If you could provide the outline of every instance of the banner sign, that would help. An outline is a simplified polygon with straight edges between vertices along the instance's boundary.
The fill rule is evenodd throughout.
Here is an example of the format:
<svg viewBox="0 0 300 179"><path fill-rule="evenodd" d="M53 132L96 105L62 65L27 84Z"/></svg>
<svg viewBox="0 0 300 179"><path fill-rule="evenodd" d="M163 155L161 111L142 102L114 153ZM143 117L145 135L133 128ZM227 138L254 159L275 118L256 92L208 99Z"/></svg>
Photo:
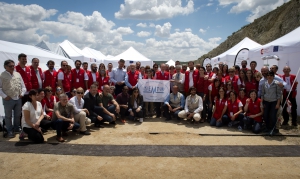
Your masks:
<svg viewBox="0 0 300 179"><path fill-rule="evenodd" d="M158 80L144 79L140 79L138 82L138 87L141 95L143 95L143 98L144 102L164 102L167 97L170 93L170 81L166 80Z"/></svg>

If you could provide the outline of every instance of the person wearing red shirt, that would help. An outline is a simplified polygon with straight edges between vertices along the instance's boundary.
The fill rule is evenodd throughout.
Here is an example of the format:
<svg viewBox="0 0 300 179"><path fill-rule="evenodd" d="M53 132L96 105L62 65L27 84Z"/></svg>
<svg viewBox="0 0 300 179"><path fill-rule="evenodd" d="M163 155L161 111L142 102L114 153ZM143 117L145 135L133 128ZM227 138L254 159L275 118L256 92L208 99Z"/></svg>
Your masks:
<svg viewBox="0 0 300 179"><path fill-rule="evenodd" d="M109 79L110 79L105 70L101 70L97 73L99 73L99 77L98 77L97 81L99 84L98 88L100 91L101 93L103 90L104 85L109 85Z"/></svg>
<svg viewBox="0 0 300 179"><path fill-rule="evenodd" d="M139 79L142 79L140 72L136 70L136 66L133 64L131 64L130 67L130 71L126 73L125 80L125 85L129 88L129 92L127 92L131 95L132 95L133 89L137 88L137 84Z"/></svg>
<svg viewBox="0 0 300 179"><path fill-rule="evenodd" d="M246 72L248 70L247 65L247 60L243 60L241 63L241 68L242 66L241 70L244 70Z"/></svg>
<svg viewBox="0 0 300 179"><path fill-rule="evenodd" d="M210 122L212 114L212 108L215 97L219 94L218 93L220 86L220 80L217 78L215 78L213 83L208 86L208 100L209 98L208 105L208 112L207 110L208 115L207 118L209 122Z"/></svg>
<svg viewBox="0 0 300 179"><path fill-rule="evenodd" d="M18 55L18 59L19 63L15 68L18 73L20 73L21 76L24 82L26 88L26 92L24 96L22 98L22 106L27 102L29 98L28 93L32 88L31 75L31 68L26 66L27 62L27 55L22 53Z"/></svg>
<svg viewBox="0 0 300 179"><path fill-rule="evenodd" d="M207 74L209 78L209 82L212 83L216 77L217 73L216 75L212 70L212 67L210 63L206 65L206 74ZM222 75L222 71L219 70L219 73L220 71Z"/></svg>
<svg viewBox="0 0 300 179"><path fill-rule="evenodd" d="M223 124L223 117L226 112L227 108L227 98L225 96L225 90L222 86L221 88L220 86L219 91L217 96L214 100L214 102L215 106L213 110L213 114L211 119L210 122L210 126L212 126L221 127Z"/></svg>
<svg viewBox="0 0 300 179"><path fill-rule="evenodd" d="M44 118L40 121L40 125L42 132L47 132L47 130L51 127L51 123L52 115L51 117L46 114L45 109L46 102L45 97L45 89L40 88L39 90L38 88L38 95L36 99L42 104L42 106L44 114Z"/></svg>
<svg viewBox="0 0 300 179"><path fill-rule="evenodd" d="M90 65L91 70L89 74L88 72L88 89L89 89L91 85L95 82L96 82L99 77L99 73L97 71L98 68L96 64L94 63Z"/></svg>
<svg viewBox="0 0 300 179"><path fill-rule="evenodd" d="M170 80L170 77L169 72L165 71L166 69L166 65L164 64L162 64L160 65L161 71L157 71L155 74L155 75L154 79L159 80ZM161 108L162 102L156 102L154 103L155 105L156 114L156 118L160 118L161 116Z"/></svg>
<svg viewBox="0 0 300 179"><path fill-rule="evenodd" d="M229 76L225 77L225 80L226 82L230 80L231 82L232 80L232 86L234 90L236 93L236 95L239 91L238 84L239 77L235 75L235 68L233 67L229 69Z"/></svg>
<svg viewBox="0 0 300 179"><path fill-rule="evenodd" d="M37 58L33 58L32 61L32 65L30 67L31 71L31 75L32 89L41 89L43 86L43 73L41 69L41 68L37 67L39 66L39 59Z"/></svg>
<svg viewBox="0 0 300 179"><path fill-rule="evenodd" d="M57 72L54 70L55 62L51 60L50 60L47 62L48 70L46 70L43 74L44 79L43 88L50 87L51 87L53 95L54 94L55 94L56 85L57 79Z"/></svg>
<svg viewBox="0 0 300 179"><path fill-rule="evenodd" d="M182 65L181 73L185 74L185 73L187 69L187 65L185 64Z"/></svg>
<svg viewBox="0 0 300 179"><path fill-rule="evenodd" d="M223 77L225 77L225 78L229 76L229 72L228 65L226 64L224 64L222 69ZM234 66L233 68L235 69ZM234 72L235 72L235 71L234 70Z"/></svg>
<svg viewBox="0 0 300 179"><path fill-rule="evenodd" d="M199 79L197 83L197 94L202 97L203 102L203 106L202 115L201 113L202 119L201 118L200 122L204 122L205 119L206 121L206 116L208 96L208 88L209 84L208 77L209 79L208 75L205 75L206 72L204 67L201 66L199 69Z"/></svg>
<svg viewBox="0 0 300 179"><path fill-rule="evenodd" d="M244 118L244 115L242 114L243 110L243 108L242 110L243 105L239 99L237 97L237 93L233 91L231 91L230 94L230 98L227 102L227 118L223 121L229 121L228 126L228 127L232 127L233 126ZM239 128L237 129L241 130L243 129Z"/></svg>
<svg viewBox="0 0 300 179"><path fill-rule="evenodd" d="M189 88L191 87L195 87L195 88L197 87L197 83L199 80L199 72L198 70L194 68L194 63L195 62L192 61L188 62L189 67L189 71L186 71L185 73L185 77L184 77L182 82L184 85L184 90L186 94L186 97L189 93Z"/></svg>
<svg viewBox="0 0 300 179"><path fill-rule="evenodd" d="M250 93L250 98L249 98L246 100L246 104L244 108L246 117L242 120L240 121L240 125L245 127L244 128L244 129L248 129L248 127L252 127L252 129L253 133L257 134L261 132L262 120L263 108L260 97L259 99L256 90L251 90Z"/></svg>
<svg viewBox="0 0 300 179"><path fill-rule="evenodd" d="M246 93L249 98L249 92L252 90L258 90L258 83L254 77L252 72L249 68L246 72L245 85Z"/></svg>
<svg viewBox="0 0 300 179"><path fill-rule="evenodd" d="M238 89L245 88L246 74L247 73L243 70L240 70L239 72L239 76L238 74L239 78L237 83L238 85Z"/></svg>
<svg viewBox="0 0 300 179"><path fill-rule="evenodd" d="M289 115L287 112L286 107L287 109L286 99L287 99L291 102L292 106L291 108L292 124L293 126L297 126L297 101L296 103L297 87L298 83L295 75L291 74L290 73L291 70L289 66L285 66L283 70L284 74L282 77L285 82L287 83L285 87L284 86L283 96L283 100L282 105L286 104L285 105L283 109L283 113L282 113L284 120L283 125L287 125L289 120ZM289 93L289 97L288 95Z"/></svg>
<svg viewBox="0 0 300 179"><path fill-rule="evenodd" d="M226 91L226 82L224 77L223 76L222 72L220 70L216 75L216 79L217 77L220 81L220 86L225 88ZM225 94L226 96L226 93Z"/></svg>
<svg viewBox="0 0 300 179"><path fill-rule="evenodd" d="M71 70L72 83L71 88L75 88L76 89L80 87L86 89L84 90L88 89L88 76L86 72L81 67L81 62L80 60L76 60L75 63L75 68Z"/></svg>
<svg viewBox="0 0 300 179"><path fill-rule="evenodd" d="M253 74L254 74L259 71L256 70L257 62L255 61L251 61L250 64L250 68Z"/></svg>
<svg viewBox="0 0 300 179"><path fill-rule="evenodd" d="M71 76L68 71L68 65L67 61L61 61L61 67L58 71L57 76L57 86L61 86L62 88L61 90L65 92L68 96L70 96L71 84L71 79L70 75ZM56 89L57 91L57 88Z"/></svg>
<svg viewBox="0 0 300 179"><path fill-rule="evenodd" d="M136 71L140 71L141 63L142 62L137 61L136 64Z"/></svg>
<svg viewBox="0 0 300 179"><path fill-rule="evenodd" d="M241 88L239 91L239 94L238 99L242 102L243 106L243 111L244 109L245 104L246 106L246 100L248 99L246 95L246 91L245 88Z"/></svg>
<svg viewBox="0 0 300 179"><path fill-rule="evenodd" d="M107 71L106 71L108 76L111 77L113 72L112 70L113 68L113 64L112 63L108 63L107 67ZM113 83L110 79L109 84L110 82L110 86L114 84Z"/></svg>
<svg viewBox="0 0 300 179"><path fill-rule="evenodd" d="M88 63L87 62L83 62L82 65L83 70L88 74L90 71L88 69Z"/></svg>

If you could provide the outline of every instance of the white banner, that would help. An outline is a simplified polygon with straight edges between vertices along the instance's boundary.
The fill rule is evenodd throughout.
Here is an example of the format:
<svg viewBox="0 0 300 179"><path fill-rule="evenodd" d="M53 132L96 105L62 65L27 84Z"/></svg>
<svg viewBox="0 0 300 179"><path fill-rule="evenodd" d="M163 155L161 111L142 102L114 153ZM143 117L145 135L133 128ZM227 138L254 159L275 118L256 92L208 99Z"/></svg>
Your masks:
<svg viewBox="0 0 300 179"><path fill-rule="evenodd" d="M170 93L170 81L166 80L158 80L144 79L140 79L138 82L138 87L141 95L143 95L143 98L144 102L164 102L167 97Z"/></svg>

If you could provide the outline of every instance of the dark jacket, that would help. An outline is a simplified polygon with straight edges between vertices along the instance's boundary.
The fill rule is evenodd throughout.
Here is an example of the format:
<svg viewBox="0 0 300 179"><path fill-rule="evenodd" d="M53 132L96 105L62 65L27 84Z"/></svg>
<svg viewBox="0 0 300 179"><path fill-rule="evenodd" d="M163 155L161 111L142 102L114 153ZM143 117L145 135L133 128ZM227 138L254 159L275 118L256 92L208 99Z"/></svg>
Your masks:
<svg viewBox="0 0 300 179"><path fill-rule="evenodd" d="M85 108L89 111L89 115L87 117L93 120L93 119L97 118L98 115L96 111L95 110L95 106L99 106L100 101L100 97L98 93L97 93L95 97L89 92L89 93L84 96L84 104L83 108Z"/></svg>
<svg viewBox="0 0 300 179"><path fill-rule="evenodd" d="M141 94L139 97L139 100L137 100L137 107L141 106L143 110L143 97ZM131 97L133 96L130 96L128 106L129 111L131 108L132 110L134 105L131 101Z"/></svg>

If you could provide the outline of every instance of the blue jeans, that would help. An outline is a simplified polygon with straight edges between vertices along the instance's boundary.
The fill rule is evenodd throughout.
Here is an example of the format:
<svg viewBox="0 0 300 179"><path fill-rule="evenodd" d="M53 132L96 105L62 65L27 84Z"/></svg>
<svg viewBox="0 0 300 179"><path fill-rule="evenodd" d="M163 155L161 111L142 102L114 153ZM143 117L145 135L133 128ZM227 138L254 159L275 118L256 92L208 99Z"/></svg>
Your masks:
<svg viewBox="0 0 300 179"><path fill-rule="evenodd" d="M103 119L103 122L106 122L104 121L109 122L113 122L114 120L112 117L102 111L102 114L101 115ZM116 111L116 106L115 105L111 105L107 108L106 109L111 113L116 114L115 109Z"/></svg>
<svg viewBox="0 0 300 179"><path fill-rule="evenodd" d="M169 110L169 108L165 103L163 106L164 111L164 115L167 119L171 119L171 114ZM174 115L179 121L180 119L178 115L178 113L182 110L176 110L174 113ZM172 109L174 109L173 106Z"/></svg>
<svg viewBox="0 0 300 179"><path fill-rule="evenodd" d="M5 115L5 122L8 132L12 132L14 128L15 131L19 129L20 123L20 118L22 111L22 101L21 99L15 100L9 99L11 100L4 100L3 98L3 103ZM12 124L12 111L14 111L14 121L12 126Z"/></svg>
<svg viewBox="0 0 300 179"><path fill-rule="evenodd" d="M212 117L210 122L210 126L222 127L223 126L223 117L225 116L226 118L227 116L224 115L224 116L223 115L222 120L217 122L217 119L216 119Z"/></svg>
<svg viewBox="0 0 300 179"><path fill-rule="evenodd" d="M62 119L57 119L57 120L52 122L52 128L56 130L57 136L61 137L59 136L61 136L63 131L68 131L68 128L70 124L71 123L67 121L63 121ZM80 125L80 124L75 122L73 127L72 130L76 130L79 129Z"/></svg>
<svg viewBox="0 0 300 179"><path fill-rule="evenodd" d="M241 122L240 120L240 124L243 128L243 126L246 126L247 129L249 125L250 127L251 125L253 133L257 134L261 132L261 127L262 123L260 122L255 121L253 118L246 117L245 116Z"/></svg>
<svg viewBox="0 0 300 179"><path fill-rule="evenodd" d="M264 108L264 112L263 116L265 123L266 121L266 126L268 129L272 129L275 128L277 121L277 117L276 117L278 109L276 109L276 107L277 101L270 102L264 101L263 102Z"/></svg>

